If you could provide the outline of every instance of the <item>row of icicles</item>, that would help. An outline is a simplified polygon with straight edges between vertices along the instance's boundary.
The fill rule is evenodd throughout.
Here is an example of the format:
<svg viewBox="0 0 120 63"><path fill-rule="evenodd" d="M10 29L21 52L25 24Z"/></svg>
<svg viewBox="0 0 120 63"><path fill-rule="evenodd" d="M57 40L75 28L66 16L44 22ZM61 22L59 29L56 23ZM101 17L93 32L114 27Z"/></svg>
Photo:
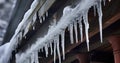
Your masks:
<svg viewBox="0 0 120 63"><path fill-rule="evenodd" d="M63 29L63 30L59 35L55 35L52 41L51 39L50 42L46 44L43 48L40 49L40 51L34 51L31 55L31 56L27 58L24 62L25 63L39 63L39 58L41 58L37 56L39 56L38 53L39 52L41 51L42 53L44 48L46 55L47 58L48 56L48 48L50 47L51 52L51 56L54 52L54 63L55 63L56 57L56 56L58 53L59 63L61 63L61 60L60 47L61 46L62 50L63 60L65 59L65 29ZM70 23L68 27L70 35L70 41L72 45L74 41L75 42L78 43L79 42L78 39L78 33L80 33L80 38L82 43L83 39L83 27L82 20L85 26L85 33L87 46L88 52L89 50L89 39L88 34L89 26L88 17L88 13L89 9L88 9L84 11L83 11L79 17L77 16L71 24ZM94 13L97 9L97 11L99 18L99 25L100 29L101 43L102 41L102 13L101 4L101 0L100 1L92 7L94 7ZM52 19L55 20L53 24L51 25L49 29L50 29L54 28L57 24L55 23L57 22L56 19ZM64 8L64 11L67 12L71 11L73 9L71 8L67 6L67 7ZM33 23L35 22L37 18L36 17L36 13L33 17ZM40 19L40 23L42 23L42 20L43 20L44 22L45 18L44 16L43 19L41 19L41 17L38 19ZM19 54L16 54L16 57L19 61ZM78 32L77 24L79 24L79 28L80 32ZM74 40L73 31L75 31L75 41ZM48 12L46 12L46 16L48 16ZM67 9L66 11L66 8L69 8L70 10ZM33 25L33 29L35 29L34 27ZM61 37L61 39L59 37L60 35ZM53 49L53 45L54 43L54 47ZM60 39L61 41L61 44L60 43ZM52 31L50 30L49 30L47 31ZM17 62L15 63L20 63L18 62ZM56 52L57 50L57 54ZM64 16L64 13L63 14Z"/></svg>

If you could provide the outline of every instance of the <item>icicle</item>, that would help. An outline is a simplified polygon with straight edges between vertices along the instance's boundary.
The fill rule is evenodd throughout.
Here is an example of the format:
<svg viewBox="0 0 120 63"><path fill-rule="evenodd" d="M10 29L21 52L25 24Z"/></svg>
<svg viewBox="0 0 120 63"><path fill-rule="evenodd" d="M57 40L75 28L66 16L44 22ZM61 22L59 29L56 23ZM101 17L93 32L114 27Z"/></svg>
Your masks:
<svg viewBox="0 0 120 63"><path fill-rule="evenodd" d="M81 42L83 41L83 31L82 26L83 28L82 23L82 18L80 16L79 22L78 20L80 32Z"/></svg>
<svg viewBox="0 0 120 63"><path fill-rule="evenodd" d="M31 58L31 63L34 63L35 59L34 61L34 53L32 53Z"/></svg>
<svg viewBox="0 0 120 63"><path fill-rule="evenodd" d="M61 58L59 45L59 34L57 37L57 41L56 39L57 43L57 50L59 61L59 63L61 63Z"/></svg>
<svg viewBox="0 0 120 63"><path fill-rule="evenodd" d="M26 39L26 36L23 37Z"/></svg>
<svg viewBox="0 0 120 63"><path fill-rule="evenodd" d="M34 53L34 62L32 63L36 63L36 53L34 51L33 55Z"/></svg>
<svg viewBox="0 0 120 63"><path fill-rule="evenodd" d="M46 57L48 57L48 48L47 43L45 47Z"/></svg>
<svg viewBox="0 0 120 63"><path fill-rule="evenodd" d="M99 24L100 32L100 36L101 44L103 42L102 35L102 14L103 16L102 11L101 4L101 0L99 0L97 4L97 11L99 18Z"/></svg>
<svg viewBox="0 0 120 63"><path fill-rule="evenodd" d="M78 43L78 37L77 26L77 21L74 21L74 27L76 39L76 43Z"/></svg>
<svg viewBox="0 0 120 63"><path fill-rule="evenodd" d="M33 16L33 23L36 21L37 17L36 12Z"/></svg>
<svg viewBox="0 0 120 63"><path fill-rule="evenodd" d="M43 21L45 21L45 16L41 16L43 17Z"/></svg>
<svg viewBox="0 0 120 63"><path fill-rule="evenodd" d="M83 18L85 26L85 32L86 38L87 48L89 52L89 42L88 31L89 27L88 18L88 10L87 10L83 12Z"/></svg>
<svg viewBox="0 0 120 63"><path fill-rule="evenodd" d="M94 16L96 16L96 5L93 6L94 12Z"/></svg>
<svg viewBox="0 0 120 63"><path fill-rule="evenodd" d="M40 11L38 11L38 15L39 17L40 23L42 23L42 19Z"/></svg>
<svg viewBox="0 0 120 63"><path fill-rule="evenodd" d="M22 32L20 32L19 35L19 40L22 40Z"/></svg>
<svg viewBox="0 0 120 63"><path fill-rule="evenodd" d="M54 27L57 23L57 21L55 17L53 20L53 25Z"/></svg>
<svg viewBox="0 0 120 63"><path fill-rule="evenodd" d="M61 44L63 56L63 61L65 58L65 30L63 30L61 34Z"/></svg>
<svg viewBox="0 0 120 63"><path fill-rule="evenodd" d="M39 20L40 18L40 23L42 23L42 19L40 17Z"/></svg>
<svg viewBox="0 0 120 63"><path fill-rule="evenodd" d="M35 54L35 63L39 63L38 54L37 50L34 54Z"/></svg>
<svg viewBox="0 0 120 63"><path fill-rule="evenodd" d="M54 40L54 63L57 63L55 62L56 58L56 48L57 46L55 38Z"/></svg>
<svg viewBox="0 0 120 63"><path fill-rule="evenodd" d="M14 62L19 63L18 61L20 57L19 53L18 52L15 56L16 61Z"/></svg>
<svg viewBox="0 0 120 63"><path fill-rule="evenodd" d="M50 44L51 54L52 56L53 51L52 46L52 42L50 42Z"/></svg>
<svg viewBox="0 0 120 63"><path fill-rule="evenodd" d="M103 0L104 5L105 7L105 4L106 0Z"/></svg>
<svg viewBox="0 0 120 63"><path fill-rule="evenodd" d="M73 25L72 22L69 26L70 34L70 39L72 45L74 43L73 32Z"/></svg>
<svg viewBox="0 0 120 63"><path fill-rule="evenodd" d="M48 17L48 11L46 11L46 17Z"/></svg>
<svg viewBox="0 0 120 63"><path fill-rule="evenodd" d="M35 30L35 26L33 26L33 30Z"/></svg>

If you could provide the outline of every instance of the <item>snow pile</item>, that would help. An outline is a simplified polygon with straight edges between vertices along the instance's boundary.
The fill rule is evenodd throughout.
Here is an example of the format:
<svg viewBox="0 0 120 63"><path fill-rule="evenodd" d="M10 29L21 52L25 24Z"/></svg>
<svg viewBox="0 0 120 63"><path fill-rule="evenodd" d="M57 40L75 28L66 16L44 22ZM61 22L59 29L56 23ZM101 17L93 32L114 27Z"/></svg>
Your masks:
<svg viewBox="0 0 120 63"><path fill-rule="evenodd" d="M7 50L9 45L11 44L9 43L7 43L1 46L0 47L0 59L1 59L3 55L4 55L6 50ZM4 61L5 61L5 60L4 59Z"/></svg>
<svg viewBox="0 0 120 63"><path fill-rule="evenodd" d="M81 1L75 8L71 8L70 6L65 7L63 11L63 15L60 20L56 24L56 19L52 19L54 20L54 22L50 27L47 34L43 37L39 37L37 41L27 50L23 53L17 53L16 56L16 63L39 63L38 57L38 53L41 49L42 52L44 48L46 55L47 58L48 56L48 49L50 46L51 52L52 55L54 52L54 63L55 63L56 56L58 53L59 63L61 63L60 46L61 45L62 49L63 59L65 59L65 30L68 26L70 33L70 39L71 43L78 42L78 35L77 28L77 24L79 24L80 31L81 41L83 41L83 27L82 20L85 26L85 33L87 45L88 50L89 52L89 39L88 32L89 28L88 15L89 10L92 6L96 9L94 11L96 11L97 9L97 11L99 18L99 25L100 29L101 43L102 41L102 16L101 1L103 0L81 0ZM0 63L7 63L10 58L12 51L15 50L18 44L18 43L22 38L29 30L30 29L28 29L30 25L33 25L36 20L36 13L34 13L34 17L33 15L31 19L30 17L35 8L38 4L39 0L35 0L32 4L30 9L26 12L22 21L19 25L17 29L16 30L14 35L10 41L10 45L7 47L10 49L5 50L5 52L1 58L0 59ZM76 40L74 42L73 37L74 39L73 35L73 32L75 29L75 36ZM45 17L44 16L42 20L39 15L40 20L41 24L43 19L44 21ZM48 16L48 12L46 12L46 16ZM54 46L54 49L51 48ZM25 31L23 34L23 30ZM60 40L61 40L61 44L60 44ZM33 29L35 29L34 26ZM61 37L61 39L60 38L58 37ZM53 43L54 45L51 44Z"/></svg>
<svg viewBox="0 0 120 63"><path fill-rule="evenodd" d="M82 37L83 39L82 29L83 31L82 26L82 22L81 24L82 19L85 26L85 33L87 45L88 50L89 52L89 40L88 33L89 27L88 16L88 12L89 10L92 6L96 8L94 9L97 9L97 11L99 18L100 33L101 39L101 43L102 41L102 16L101 1L103 0L82 0L75 8L71 8L70 6L65 7L63 11L63 15L60 20L59 20L57 24L53 24L49 29L48 33L43 37L38 38L38 39L35 44L32 45L26 52L22 53L18 53L19 55L20 56L16 58L19 59L15 62L17 63L21 63L32 60L33 59L30 59L32 53L35 52L39 52L39 50L43 50L44 47L46 53L46 57L48 57L48 49L50 46L51 50L51 54L54 53L54 63L55 63L56 56L58 53L59 63L61 63L60 47L60 37L59 39L60 35L62 37L61 40L62 51L63 55L63 59L65 59L65 53L64 44L65 46L64 41L65 30L68 26L70 33L70 37L71 43L75 42L73 39L73 29L74 29L76 34L75 35L76 41L77 43L78 41L77 26L76 27L77 22L79 25L81 38L81 42L83 40ZM51 44L54 43L54 51L52 48L53 45ZM36 58L37 62L34 63L36 63L39 61ZM76 20L77 19L79 20Z"/></svg>

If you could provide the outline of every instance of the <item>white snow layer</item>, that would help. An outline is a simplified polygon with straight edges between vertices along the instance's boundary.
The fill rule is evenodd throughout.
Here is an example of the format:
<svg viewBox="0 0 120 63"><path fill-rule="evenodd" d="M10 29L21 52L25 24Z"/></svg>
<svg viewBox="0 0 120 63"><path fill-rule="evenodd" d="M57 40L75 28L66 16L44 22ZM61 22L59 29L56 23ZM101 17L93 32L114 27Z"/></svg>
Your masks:
<svg viewBox="0 0 120 63"><path fill-rule="evenodd" d="M51 50L51 54L53 53L52 44L53 42L54 44L54 63L55 63L56 56L58 53L59 63L61 63L61 59L59 42L60 42L59 36L61 36L61 43L62 49L63 59L65 59L65 46L64 48L65 44L64 45L65 41L65 30L68 26L69 27L70 33L70 39L72 44L74 42L73 35L73 30L75 30L75 34L76 42L78 42L77 22L79 25L80 31L81 41L83 41L83 36L82 21L81 23L82 19L85 26L85 31L86 41L88 50L89 52L89 39L88 32L89 28L88 15L89 9L93 6L94 6L96 10L97 8L97 12L99 16L99 23L100 29L101 43L102 41L102 16L101 1L103 0L81 0L79 4L74 8L72 8L69 6L65 7L63 11L63 15L60 19L57 24L54 24L51 26L50 27L47 34L43 37L38 38L38 40L28 49L24 52L22 53L17 53L16 56L16 63L37 63L39 62L38 57L38 53L41 48L42 51L44 47L45 48L46 56L47 58L48 56L48 45L50 46ZM10 41L10 45L9 45L7 50L5 50L5 53L0 58L0 63L8 63L8 61L10 58L12 51L15 50L18 44L18 38L21 38L22 40L22 34L21 30L25 29L25 24L27 20L28 23L28 19L30 15L34 10L36 6L37 5L39 0L35 0L32 4L30 9L26 12L22 21L19 25L17 29L16 30L15 34ZM36 18L34 14L33 22L34 22ZM79 19L78 21L74 19L77 19L75 18ZM48 15L46 12L46 16ZM42 22L42 20L39 21ZM40 18L41 20L41 17ZM28 32L28 29L27 30Z"/></svg>
<svg viewBox="0 0 120 63"><path fill-rule="evenodd" d="M1 58L5 52L6 48L7 50L10 43L7 43L1 46L0 47L0 60Z"/></svg>

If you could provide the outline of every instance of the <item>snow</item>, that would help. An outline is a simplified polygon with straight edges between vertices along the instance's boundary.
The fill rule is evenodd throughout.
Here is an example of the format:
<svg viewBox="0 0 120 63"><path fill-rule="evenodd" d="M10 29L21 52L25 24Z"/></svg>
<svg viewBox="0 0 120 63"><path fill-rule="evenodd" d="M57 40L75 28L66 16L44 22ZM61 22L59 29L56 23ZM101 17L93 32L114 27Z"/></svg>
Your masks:
<svg viewBox="0 0 120 63"><path fill-rule="evenodd" d="M75 30L76 36L76 42L78 42L77 33L77 28L76 30L77 26L76 27L77 20L76 22L75 18L78 17L81 19L82 16L83 22L85 26L85 33L86 41L88 50L89 52L89 37L88 33L89 29L88 14L89 9L93 6L95 5L97 10L98 16L99 14L99 20L100 32L101 42L102 40L102 15L101 4L101 0L81 0L81 1L75 8L71 8L70 6L65 7L63 11L63 15L58 22L55 18L54 20L53 18L53 23L50 27L47 34L43 37L38 37L37 42L36 40L35 44L31 44L33 45L24 52L22 53L17 53L16 56L16 63L26 63L30 62L30 58L36 63L38 63L38 53L41 48L42 51L44 47L45 49L46 57L48 57L48 44L53 41L54 45L54 63L55 63L56 57L58 53L59 63L61 63L61 59L59 41L59 35L61 35L62 39L61 43L62 47L63 59L65 59L65 49L64 45L65 37L62 36L66 35L63 33L65 33L65 29L69 26L70 36L71 43L74 43L73 31ZM35 20L35 16L34 19L33 18L29 18L29 17L34 10L37 5L39 0L35 0L32 4L30 9L26 12L22 21L19 25L17 29L16 30L14 35L10 41L10 45L9 45L7 50L5 50L5 53L1 56L0 61L0 63L7 63L10 58L12 51L16 49L17 46L19 41L17 41L19 37L21 40L23 36L21 36L25 33L22 33L22 30L24 30L26 26L26 22L27 24L29 20L32 19ZM79 26L80 30L81 40L81 42L83 38L82 29L82 24L81 22L82 20L79 20ZM50 46L51 48L53 47L51 46ZM57 21L58 23L56 24ZM81 17L79 17L80 15Z"/></svg>
<svg viewBox="0 0 120 63"><path fill-rule="evenodd" d="M7 43L1 46L0 46L0 59L2 59L3 62L6 62L7 57L6 59L2 59L4 56L6 52L6 50L10 49L8 47L10 46L10 43ZM0 61L1 61L1 60Z"/></svg>
<svg viewBox="0 0 120 63"><path fill-rule="evenodd" d="M70 6L66 6L63 11L63 16L65 16L69 14L70 12L71 14L72 8Z"/></svg>
<svg viewBox="0 0 120 63"><path fill-rule="evenodd" d="M45 16L41 16L43 17L43 21L45 21Z"/></svg>
<svg viewBox="0 0 120 63"><path fill-rule="evenodd" d="M1 46L0 47L0 58L1 58L3 54L4 54L6 49L8 49L8 47L10 43L7 43Z"/></svg>

